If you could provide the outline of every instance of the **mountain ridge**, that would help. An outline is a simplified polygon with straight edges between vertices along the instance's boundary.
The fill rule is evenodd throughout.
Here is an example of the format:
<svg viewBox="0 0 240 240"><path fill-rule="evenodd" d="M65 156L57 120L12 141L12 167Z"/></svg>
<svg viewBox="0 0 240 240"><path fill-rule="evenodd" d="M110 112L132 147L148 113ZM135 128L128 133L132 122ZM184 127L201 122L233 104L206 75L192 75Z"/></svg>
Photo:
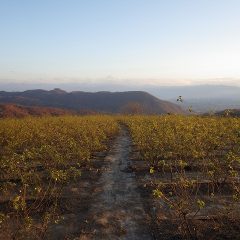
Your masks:
<svg viewBox="0 0 240 240"><path fill-rule="evenodd" d="M157 114L176 113L181 114L185 111L179 106L173 103L163 100L161 100L154 96L146 92L142 91L111 92L107 91L91 92L77 91L67 92L58 88L51 90L47 90L39 89L29 90L21 92L12 92L0 91L0 103L5 103L17 104L25 106L33 106L48 107L68 109L78 111L83 111L88 110L95 111L101 113L119 113L130 104L136 103L140 106L143 113L152 114Z"/></svg>

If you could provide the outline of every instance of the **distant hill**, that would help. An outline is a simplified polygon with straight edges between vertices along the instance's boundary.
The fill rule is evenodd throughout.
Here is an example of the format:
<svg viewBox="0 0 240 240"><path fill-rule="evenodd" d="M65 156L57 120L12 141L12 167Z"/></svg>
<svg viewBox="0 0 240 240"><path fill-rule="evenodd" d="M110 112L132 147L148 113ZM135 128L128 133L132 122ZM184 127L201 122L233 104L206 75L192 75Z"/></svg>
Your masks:
<svg viewBox="0 0 240 240"><path fill-rule="evenodd" d="M70 115L77 114L73 111L72 111L64 109L55 108L39 107L30 107L17 105L11 104L0 104L0 118L20 118L30 116L55 116Z"/></svg>
<svg viewBox="0 0 240 240"><path fill-rule="evenodd" d="M200 85L198 86L192 86L172 87L168 87L156 88L153 92L156 96L160 95L172 102L176 102L176 96L181 95L184 101L181 105L184 108L188 108L190 105L194 111L202 113L212 111L216 112L217 111L222 111L225 109L236 109L240 108L240 87L234 86L212 85Z"/></svg>
<svg viewBox="0 0 240 240"><path fill-rule="evenodd" d="M239 99L235 98L236 99L226 98L222 98L198 99L187 99L185 98L183 104L182 102L182 107L185 108L192 106L192 108L195 112L199 113L212 112L224 111L226 109L239 109L240 107L240 97Z"/></svg>
<svg viewBox="0 0 240 240"><path fill-rule="evenodd" d="M0 91L0 103L8 103L21 105L26 106L35 106L68 109L80 112L89 111L104 113L120 113L128 106L132 103L136 105L136 102L140 106L143 113L152 114L179 113L179 114L184 113L181 107L173 103L166 101L161 100L157 98L146 92L140 91L116 92L98 92L94 93L78 91L71 92L67 92L60 89L56 89L48 91L39 89L35 90L30 90L22 92L10 92Z"/></svg>
<svg viewBox="0 0 240 240"><path fill-rule="evenodd" d="M23 91L26 89L37 89L41 88L46 89L52 89L58 86L68 91L78 90L81 89L82 91L91 92L102 91L100 90L104 89L111 92L118 91L125 92L123 91L130 90L146 91L161 99L164 99L173 103L176 103L176 99L181 95L184 99L183 103L180 103L180 106L187 110L191 105L194 112L202 113L212 111L220 111L226 109L240 109L240 86L230 86L218 84L203 84L199 85L179 86L162 86L146 84L147 85L131 85L99 82L99 83L94 82L72 83L50 83L46 84L22 83L11 83L7 82L0 82L0 89L7 91Z"/></svg>
<svg viewBox="0 0 240 240"><path fill-rule="evenodd" d="M161 87L157 87L150 89L146 88L148 91L156 96L160 96L176 104L177 97L181 95L183 99L183 103L179 104L186 109L191 106L194 111L200 113L208 112L213 111L213 112L220 111L227 109L236 109L240 108L240 87L235 86L213 85L194 85L190 86L183 86Z"/></svg>
<svg viewBox="0 0 240 240"><path fill-rule="evenodd" d="M223 111L219 111L215 113L215 115L220 116L227 116L236 117L240 117L240 109L226 109Z"/></svg>

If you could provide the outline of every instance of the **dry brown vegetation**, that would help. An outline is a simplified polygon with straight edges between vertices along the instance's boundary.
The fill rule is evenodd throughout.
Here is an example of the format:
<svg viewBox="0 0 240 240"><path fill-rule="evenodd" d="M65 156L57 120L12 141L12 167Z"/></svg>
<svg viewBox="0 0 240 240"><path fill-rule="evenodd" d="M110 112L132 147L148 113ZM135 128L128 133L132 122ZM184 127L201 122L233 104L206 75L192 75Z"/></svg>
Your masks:
<svg viewBox="0 0 240 240"><path fill-rule="evenodd" d="M0 105L0 118L19 118L31 116L57 116L68 115L72 115L76 114L76 112L71 110L56 108L41 107L33 106L25 106L10 104L4 104Z"/></svg>

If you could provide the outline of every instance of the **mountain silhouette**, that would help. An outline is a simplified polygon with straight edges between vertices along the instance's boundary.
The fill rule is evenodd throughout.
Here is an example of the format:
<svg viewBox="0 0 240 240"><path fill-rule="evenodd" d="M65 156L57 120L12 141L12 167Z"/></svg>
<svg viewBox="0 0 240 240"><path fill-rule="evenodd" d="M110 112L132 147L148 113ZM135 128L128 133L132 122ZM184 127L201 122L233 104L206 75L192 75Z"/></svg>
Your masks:
<svg viewBox="0 0 240 240"><path fill-rule="evenodd" d="M181 107L173 103L167 101L161 100L146 92L140 91L114 92L104 92L106 91L92 93L92 92L75 91L71 92L67 92L63 90L57 88L49 91L39 89L33 90L29 90L21 92L10 92L0 91L0 104L16 104L24 106L31 106L48 107L55 108L68 109L80 112L91 111L101 113L121 113L125 107L132 103L137 104L141 107L143 113L148 114L158 114L175 113L180 114L185 112Z"/></svg>

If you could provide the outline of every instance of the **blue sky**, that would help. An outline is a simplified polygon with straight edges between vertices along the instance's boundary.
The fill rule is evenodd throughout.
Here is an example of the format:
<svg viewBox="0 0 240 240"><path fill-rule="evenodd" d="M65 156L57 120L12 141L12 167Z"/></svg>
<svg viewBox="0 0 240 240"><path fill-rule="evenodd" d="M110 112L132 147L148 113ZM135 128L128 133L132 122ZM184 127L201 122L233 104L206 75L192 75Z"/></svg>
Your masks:
<svg viewBox="0 0 240 240"><path fill-rule="evenodd" d="M202 82L220 81L227 84L229 82L238 84L240 80L240 0L234 0L81 0L0 0L0 81L52 82L95 81L141 84L192 84Z"/></svg>

